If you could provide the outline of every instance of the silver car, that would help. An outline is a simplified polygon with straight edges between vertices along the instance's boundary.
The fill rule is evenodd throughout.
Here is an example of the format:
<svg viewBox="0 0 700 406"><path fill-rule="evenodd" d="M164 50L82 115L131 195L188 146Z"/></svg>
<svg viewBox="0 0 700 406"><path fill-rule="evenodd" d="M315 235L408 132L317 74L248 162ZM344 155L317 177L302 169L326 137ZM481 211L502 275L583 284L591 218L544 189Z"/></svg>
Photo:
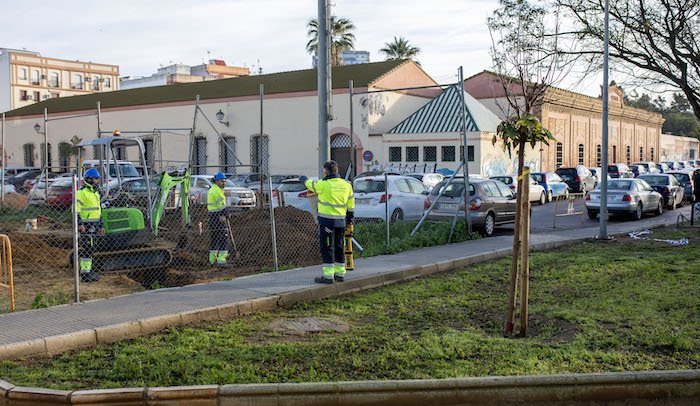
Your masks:
<svg viewBox="0 0 700 406"><path fill-rule="evenodd" d="M227 179L224 189L224 193L227 205L233 208L252 208L256 206L256 200L255 193L251 190L247 188L236 186L234 183ZM206 204L208 192L213 182L213 175L193 175L191 179L190 198L200 204Z"/></svg>
<svg viewBox="0 0 700 406"><path fill-rule="evenodd" d="M664 200L662 195L654 190L647 182L641 179L631 179L613 179L608 181L607 209L610 214L631 214L635 220L640 220L644 212L653 212L659 215L663 212ZM596 188L587 195L585 199L585 203L589 218L594 219L598 216L600 210L601 196L600 188Z"/></svg>

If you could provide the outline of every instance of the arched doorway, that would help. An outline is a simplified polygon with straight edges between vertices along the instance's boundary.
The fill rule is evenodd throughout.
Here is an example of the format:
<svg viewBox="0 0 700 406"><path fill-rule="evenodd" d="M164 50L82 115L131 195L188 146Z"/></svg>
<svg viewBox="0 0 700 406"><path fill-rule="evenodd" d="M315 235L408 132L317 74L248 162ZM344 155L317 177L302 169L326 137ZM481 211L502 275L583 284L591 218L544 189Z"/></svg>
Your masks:
<svg viewBox="0 0 700 406"><path fill-rule="evenodd" d="M350 135L342 133L331 135L330 144L331 159L337 163L339 168L339 174L344 178L353 160L352 141Z"/></svg>

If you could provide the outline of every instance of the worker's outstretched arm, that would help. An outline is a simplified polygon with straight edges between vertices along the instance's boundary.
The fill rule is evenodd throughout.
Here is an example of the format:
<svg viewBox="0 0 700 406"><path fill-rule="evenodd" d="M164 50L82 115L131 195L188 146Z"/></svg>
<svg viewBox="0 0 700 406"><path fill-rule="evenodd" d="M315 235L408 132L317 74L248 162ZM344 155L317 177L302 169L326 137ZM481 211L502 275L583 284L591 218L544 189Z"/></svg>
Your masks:
<svg viewBox="0 0 700 406"><path fill-rule="evenodd" d="M316 181L312 180L305 176L300 176L300 180L304 185L307 189L317 194L321 193L324 183L319 181Z"/></svg>

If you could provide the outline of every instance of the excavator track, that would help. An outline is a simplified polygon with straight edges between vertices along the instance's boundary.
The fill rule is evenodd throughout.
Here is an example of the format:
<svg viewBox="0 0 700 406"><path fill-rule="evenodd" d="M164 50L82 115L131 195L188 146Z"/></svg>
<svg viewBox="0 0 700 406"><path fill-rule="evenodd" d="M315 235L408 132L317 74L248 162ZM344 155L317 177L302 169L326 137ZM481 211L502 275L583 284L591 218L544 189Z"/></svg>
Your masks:
<svg viewBox="0 0 700 406"><path fill-rule="evenodd" d="M93 266L97 272L107 273L108 272L129 271L134 270L145 271L163 269L169 266L172 262L173 256L171 250L166 248L148 247L132 248L114 251L103 251L93 253Z"/></svg>

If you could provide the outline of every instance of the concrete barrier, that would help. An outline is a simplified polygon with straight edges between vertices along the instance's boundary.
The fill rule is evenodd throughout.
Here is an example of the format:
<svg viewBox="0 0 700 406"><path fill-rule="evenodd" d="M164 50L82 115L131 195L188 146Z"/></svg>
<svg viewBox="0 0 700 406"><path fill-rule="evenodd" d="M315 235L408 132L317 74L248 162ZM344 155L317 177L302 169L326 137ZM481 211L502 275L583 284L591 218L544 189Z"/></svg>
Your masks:
<svg viewBox="0 0 700 406"><path fill-rule="evenodd" d="M137 388L71 391L62 391L39 388L17 387L0 380L0 398L8 406L26 406L58 404L71 405L242 405L336 406L379 405L413 406L436 405L602 405L700 405L700 370L679 370L675 371L660 371L495 377L417 380L333 382L325 383L297 383L170 387L166 388Z"/></svg>

